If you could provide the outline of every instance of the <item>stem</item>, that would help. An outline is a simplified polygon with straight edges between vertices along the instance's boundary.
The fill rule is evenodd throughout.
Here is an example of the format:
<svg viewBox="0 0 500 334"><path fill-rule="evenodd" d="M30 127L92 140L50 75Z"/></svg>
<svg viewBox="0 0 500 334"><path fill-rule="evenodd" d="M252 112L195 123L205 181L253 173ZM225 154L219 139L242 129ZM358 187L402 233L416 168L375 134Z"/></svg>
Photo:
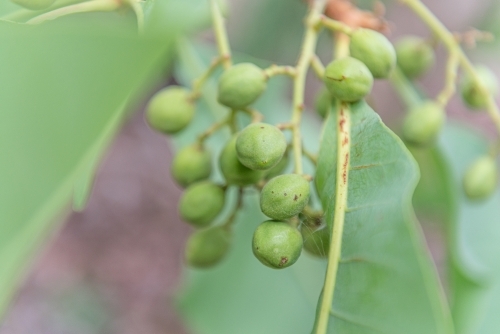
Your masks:
<svg viewBox="0 0 500 334"><path fill-rule="evenodd" d="M302 146L300 129L300 125L302 114L304 107L304 95L306 76L310 64L315 52L318 36L318 31L317 24L326 5L326 0L317 0L312 3L310 11L306 19L306 30L298 63L296 67L296 75L293 82L293 109L291 123L293 124L292 133L293 154L294 158L295 168L294 172L298 174L303 174L302 157Z"/></svg>
<svg viewBox="0 0 500 334"><path fill-rule="evenodd" d="M242 187L238 188L237 202L233 211L226 221L222 226L226 229L230 229L232 226L235 220L237 214L241 208L243 204L244 193L244 189L245 188Z"/></svg>
<svg viewBox="0 0 500 334"><path fill-rule="evenodd" d="M445 83L444 87L437 97L436 99L439 104L443 107L447 105L449 101L454 94L456 90L456 84L458 65L459 65L458 60L457 53L453 52L449 54L446 66L446 70Z"/></svg>
<svg viewBox="0 0 500 334"><path fill-rule="evenodd" d="M302 150L303 155L307 158L315 165L317 165L317 155L314 154L310 152L303 147Z"/></svg>
<svg viewBox="0 0 500 334"><path fill-rule="evenodd" d="M393 72L389 78L394 88L403 100L406 105L410 108L417 105L421 103L421 98L416 91L410 82L402 72L398 66L393 71Z"/></svg>
<svg viewBox="0 0 500 334"><path fill-rule="evenodd" d="M224 57L217 57L212 61L210 65L201 76L194 80L192 85L193 87L190 96L193 100L196 100L200 98L202 91L203 86L207 81L220 64L224 62Z"/></svg>
<svg viewBox="0 0 500 334"><path fill-rule="evenodd" d="M260 122L264 119L264 115L257 111L257 110L250 108L246 108L240 111L247 113L251 118L251 121L252 123L256 123Z"/></svg>
<svg viewBox="0 0 500 334"><path fill-rule="evenodd" d="M488 113L495 125L499 134L500 134L500 112L496 103L493 97L488 90L482 83L474 67L463 51L453 35L420 0L400 0L416 13L428 26L439 39L443 42L450 53L455 53L461 66L472 78L482 94L489 97L486 108Z"/></svg>
<svg viewBox="0 0 500 334"><path fill-rule="evenodd" d="M311 60L311 66L313 69L315 73L320 80L323 80L324 76L325 68L321 61L317 55L314 55Z"/></svg>
<svg viewBox="0 0 500 334"><path fill-rule="evenodd" d="M119 8L121 4L119 0L94 0L86 2L80 3L60 8L40 15L33 18L26 22L28 24L38 24L72 14L90 12L109 11L113 11Z"/></svg>
<svg viewBox="0 0 500 334"><path fill-rule="evenodd" d="M350 135L351 130L350 107L347 103L337 102L338 109L339 109L337 125L337 165L335 205L331 239L328 257L328 263L323 290L323 296L318 316L318 320L316 334L326 334L328 329L328 323L333 300L339 263L341 256L341 251L343 231L347 204L349 172L350 156L350 144L351 140ZM335 56L338 58L348 55L349 36L342 34L338 34L336 44L336 51Z"/></svg>
<svg viewBox="0 0 500 334"><path fill-rule="evenodd" d="M141 0L128 0L127 2L134 12L136 16L137 21L137 25L139 34L142 34L144 31L144 12L142 7L139 2Z"/></svg>
<svg viewBox="0 0 500 334"><path fill-rule="evenodd" d="M349 26L342 22L335 20L323 15L321 15L319 23L324 27L329 29L334 32L339 32L347 35L351 35L353 31L353 29Z"/></svg>
<svg viewBox="0 0 500 334"><path fill-rule="evenodd" d="M278 75L287 75L291 77L293 77L296 75L296 71L294 67L290 66L278 66L273 64L268 68L264 70L265 75L269 78Z"/></svg>
<svg viewBox="0 0 500 334"><path fill-rule="evenodd" d="M231 51L229 45L226 28L222 14L217 0L210 0L212 19L213 21L214 31L217 43L219 54L222 58L224 68L228 68L232 66Z"/></svg>
<svg viewBox="0 0 500 334"><path fill-rule="evenodd" d="M214 123L214 124L205 131L199 135L198 140L199 143L201 144L208 138L223 127L227 125L229 125L232 120L232 116L230 115L225 119L219 122Z"/></svg>

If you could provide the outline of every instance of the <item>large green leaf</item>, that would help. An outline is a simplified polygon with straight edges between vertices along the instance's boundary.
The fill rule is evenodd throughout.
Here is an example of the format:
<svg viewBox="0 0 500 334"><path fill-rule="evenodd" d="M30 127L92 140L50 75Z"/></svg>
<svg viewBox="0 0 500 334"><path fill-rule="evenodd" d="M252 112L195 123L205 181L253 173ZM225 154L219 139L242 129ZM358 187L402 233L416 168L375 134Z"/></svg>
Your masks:
<svg viewBox="0 0 500 334"><path fill-rule="evenodd" d="M411 207L411 198L418 179L417 165L398 137L385 127L376 113L363 101L352 105L352 127L347 206L342 244L341 258L338 270L333 303L330 313L328 333L417 333L453 333L451 318L435 271ZM332 225L336 192L337 146L337 113L332 111L325 126L321 147L316 182L326 213L326 221Z"/></svg>
<svg viewBox="0 0 500 334"><path fill-rule="evenodd" d="M78 180L89 179L100 155L121 123L124 113L123 105L129 97L166 58L168 47L173 31L154 38L139 38L135 32L135 24L128 19L112 14L81 17L75 20L67 19L36 27L0 22L0 134L0 272L0 315L4 313L33 256L44 241L57 227L54 218L68 202L76 184L80 197L85 198L87 189L78 188Z"/></svg>

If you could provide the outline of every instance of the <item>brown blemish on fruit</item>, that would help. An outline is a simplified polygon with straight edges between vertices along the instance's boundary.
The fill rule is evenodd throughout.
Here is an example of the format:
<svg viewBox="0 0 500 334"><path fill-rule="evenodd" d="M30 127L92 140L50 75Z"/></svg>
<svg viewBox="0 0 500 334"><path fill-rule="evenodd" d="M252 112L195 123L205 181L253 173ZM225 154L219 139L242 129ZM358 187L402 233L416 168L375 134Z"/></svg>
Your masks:
<svg viewBox="0 0 500 334"><path fill-rule="evenodd" d="M287 193L284 193L284 196L287 196Z"/></svg>
<svg viewBox="0 0 500 334"><path fill-rule="evenodd" d="M286 257L281 257L281 262L280 260L279 266L283 266L284 265L288 262L288 258Z"/></svg>
<svg viewBox="0 0 500 334"><path fill-rule="evenodd" d="M295 195L293 200L296 201L298 200L296 199L300 198L296 195Z"/></svg>

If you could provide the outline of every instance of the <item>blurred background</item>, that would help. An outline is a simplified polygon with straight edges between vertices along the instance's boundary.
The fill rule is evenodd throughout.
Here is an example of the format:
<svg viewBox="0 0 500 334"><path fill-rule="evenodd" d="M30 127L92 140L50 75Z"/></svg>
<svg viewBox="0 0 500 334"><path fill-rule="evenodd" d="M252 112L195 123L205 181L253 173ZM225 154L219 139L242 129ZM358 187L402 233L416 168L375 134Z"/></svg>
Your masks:
<svg viewBox="0 0 500 334"><path fill-rule="evenodd" d="M143 118L144 104L156 90L174 81L168 72L164 72L161 84L143 94L133 113L112 143L100 164L92 193L84 212L69 214L64 220L63 228L53 238L52 242L39 255L0 328L0 334L133 334L188 333L176 309L174 301L183 281L183 249L191 228L179 220L176 207L181 191L172 180L169 173L169 166L173 151L170 143L162 136L149 129ZM307 7L302 0L230 0L228 21L230 37L234 51L281 64L295 62L301 38L301 19ZM492 31L495 35L499 30L500 2L495 0L423 0L452 31L463 32L473 27ZM385 1L391 31L390 40L396 40L407 33L429 36L428 30L411 12L394 1ZM388 125L397 131L403 116L403 106L387 82L377 82L373 95L373 105ZM477 49L468 51L473 60L487 64L500 76L499 54L500 44L494 42L479 45ZM452 117L467 121L477 128L492 131L488 118L483 115L470 115L458 98L454 98L448 110ZM422 87L431 94L438 92L443 82L443 52L439 49L437 66L422 80ZM439 226L428 224L426 228L426 236L437 263L442 262L443 251L441 246ZM311 76L307 94L307 105L311 105L320 83ZM210 42L213 38L209 32L192 35L195 40ZM320 121L310 107L307 114L318 126ZM252 27L261 25L268 27L264 36ZM319 48L325 60L328 56L328 45ZM360 1L361 5L371 7L371 1Z"/></svg>

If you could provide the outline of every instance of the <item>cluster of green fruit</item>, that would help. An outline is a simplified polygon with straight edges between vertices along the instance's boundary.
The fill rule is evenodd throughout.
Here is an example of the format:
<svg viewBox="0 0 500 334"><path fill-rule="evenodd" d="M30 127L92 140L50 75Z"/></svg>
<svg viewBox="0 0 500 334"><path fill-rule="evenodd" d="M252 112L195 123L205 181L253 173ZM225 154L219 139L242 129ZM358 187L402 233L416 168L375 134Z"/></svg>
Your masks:
<svg viewBox="0 0 500 334"><path fill-rule="evenodd" d="M309 201L310 195L310 181L307 176L296 174L282 174L289 163L287 139L277 126L259 122L254 122L232 136L225 145L218 159L217 165L225 179L225 184L221 185L209 180L212 173L212 155L202 140L181 149L173 159L171 171L173 177L179 185L186 188L179 203L179 212L182 219L198 229L188 240L186 248L186 259L189 264L196 267L209 267L221 261L228 251L231 243L231 223L212 226L225 207L225 196L228 186L238 187L257 186L261 187L260 206L263 213L271 219L257 226L253 239L253 252L262 263L273 268L285 268L295 263L301 253L306 235L306 249L311 248L313 254L326 254L324 247L319 251L315 238L324 238L324 233L311 233L312 223L304 224L301 229L295 218L302 213ZM187 89L177 86L170 86L157 93L150 101L147 110L147 120L151 127L165 134L174 134L184 129L193 119L195 111L195 94ZM263 70L251 63L242 63L230 67L224 71L219 80L217 97L220 104L229 107L232 113L245 109L256 100L266 89L268 79ZM321 239L320 245L327 244Z"/></svg>
<svg viewBox="0 0 500 334"><path fill-rule="evenodd" d="M316 103L316 110L321 116L325 117L334 99L347 102L355 102L366 96L371 90L374 78L387 78L396 65L405 77L412 80L421 76L434 64L435 58L434 51L429 42L419 37L411 36L404 38L398 42L395 48L383 35L375 31L366 29L358 29L351 35L350 56L335 60L327 66L324 79L327 88L318 95ZM446 114L443 107L439 102L431 100L424 100L420 104L413 106L409 109L403 124L402 135L407 143L420 146L428 146L434 143L446 120ZM463 185L465 193L470 199L483 199L489 197L496 189L498 177L498 172L494 156L486 155L479 158L470 166L463 179ZM481 86L470 75L465 75L460 84L460 92L463 100L468 107L475 110L486 108L490 94L494 96L498 90L498 83L494 74L487 68L479 65L476 70Z"/></svg>

